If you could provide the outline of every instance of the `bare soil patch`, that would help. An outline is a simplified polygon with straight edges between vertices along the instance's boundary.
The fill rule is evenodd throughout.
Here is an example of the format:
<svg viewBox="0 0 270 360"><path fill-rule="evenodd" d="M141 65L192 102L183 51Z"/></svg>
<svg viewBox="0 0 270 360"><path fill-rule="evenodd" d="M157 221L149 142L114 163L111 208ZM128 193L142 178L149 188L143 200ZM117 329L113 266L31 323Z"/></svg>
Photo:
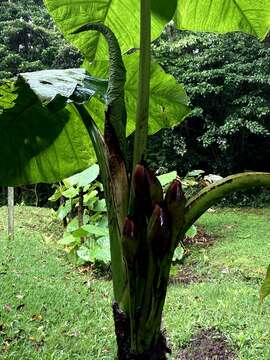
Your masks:
<svg viewBox="0 0 270 360"><path fill-rule="evenodd" d="M188 285L192 283L200 282L211 281L211 277L210 274L203 273L199 273L196 267L196 263L192 263L194 264L182 265L176 275L171 275L170 280L170 284L179 284ZM192 251L192 247L195 246L199 248L201 247L205 248L206 247L211 246L215 243L216 239L206 233L202 227L198 227L196 236L192 238L187 238L183 241L186 247L184 257L189 256Z"/></svg>
<svg viewBox="0 0 270 360"><path fill-rule="evenodd" d="M198 283L212 280L210 276L211 275L198 273L197 269L195 269L194 265L188 265L182 267L177 274L170 277L170 283L173 284L177 284L188 285L192 283Z"/></svg>
<svg viewBox="0 0 270 360"><path fill-rule="evenodd" d="M197 234L192 238L187 237L184 241L185 246L194 245L202 247L207 247L213 245L216 239L206 233L204 229L200 226L198 226L197 230Z"/></svg>
<svg viewBox="0 0 270 360"><path fill-rule="evenodd" d="M225 335L218 330L214 328L208 329L202 329L192 337L188 344L184 347L179 350L176 355L175 360L232 360L236 358L236 353L229 344L227 339Z"/></svg>

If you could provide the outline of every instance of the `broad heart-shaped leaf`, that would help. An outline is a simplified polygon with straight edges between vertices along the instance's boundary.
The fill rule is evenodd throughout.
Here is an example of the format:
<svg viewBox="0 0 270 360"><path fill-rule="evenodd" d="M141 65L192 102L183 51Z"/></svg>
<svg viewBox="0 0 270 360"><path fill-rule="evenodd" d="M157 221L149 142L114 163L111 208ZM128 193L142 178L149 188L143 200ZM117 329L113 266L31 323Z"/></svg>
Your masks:
<svg viewBox="0 0 270 360"><path fill-rule="evenodd" d="M63 180L64 184L67 186L76 186L83 187L93 182L98 177L99 173L99 166L96 164L93 165L83 171L68 178Z"/></svg>
<svg viewBox="0 0 270 360"><path fill-rule="evenodd" d="M140 0L135 0L45 0L45 3L50 13L62 32L83 54L88 60L97 59L108 59L107 46L103 37L100 33L93 31L74 35L70 35L75 30L88 23L102 23L111 29L114 33L119 41L122 52L125 52L131 48L139 47L140 25ZM169 5L167 0L152 0L153 15L152 20L152 39L158 38L163 29L165 24L172 18L177 2L176 0L169 0ZM160 3L158 5L153 3Z"/></svg>
<svg viewBox="0 0 270 360"><path fill-rule="evenodd" d="M185 235L187 237L192 239L193 238L197 235L197 227L194 225L192 225L188 230Z"/></svg>
<svg viewBox="0 0 270 360"><path fill-rule="evenodd" d="M90 244L86 244L89 246L83 245L77 250L77 255L82 259L85 261L89 262L102 261L106 263L110 262L110 245L109 238L106 237L98 239L99 241L93 242Z"/></svg>
<svg viewBox="0 0 270 360"><path fill-rule="evenodd" d="M65 105L69 98L78 97L76 93L78 89L80 93L79 100L86 99L93 95L97 90L102 94L104 87L104 82L100 89L95 80L93 86L88 82L89 78L85 75L84 70L79 69L76 76L80 74L85 77L86 83L75 78L71 81L70 73L58 71L58 77L49 76L50 72L38 72L43 75L38 79L38 74L22 74L15 83L4 83L0 88L0 142L1 146L0 169L0 185L11 185L15 186L42 182L49 183L56 182L75 173L83 170L95 162L95 156L88 132L77 110L71 104ZM48 93L44 85L51 89ZM67 77L71 83L64 82ZM34 92L30 88L34 83ZM47 74L49 79L47 82L45 74Z"/></svg>
<svg viewBox="0 0 270 360"><path fill-rule="evenodd" d="M153 134L166 127L168 128L180 123L189 112L188 103L188 98L182 85L176 82L175 78L171 75L167 74L152 58L151 65L151 70L149 116L149 134ZM128 117L127 130L127 134L129 134L135 130L135 112L138 94L138 72L139 54L137 53L126 57L125 62L127 70L127 80L125 89L126 93L126 102Z"/></svg>
<svg viewBox="0 0 270 360"><path fill-rule="evenodd" d="M220 32L242 31L258 37L262 39L266 36L270 28L270 0L182 0L178 2L178 7L175 18L177 27L182 29L195 31Z"/></svg>
<svg viewBox="0 0 270 360"><path fill-rule="evenodd" d="M166 188L172 181L176 179L177 175L177 172L175 171L174 171L161 175L158 176L158 180L159 180L163 188Z"/></svg>
<svg viewBox="0 0 270 360"><path fill-rule="evenodd" d="M109 231L108 228L105 228L103 227L90 224L80 227L82 229L88 233L88 234L92 234L98 236L107 236L109 235Z"/></svg>
<svg viewBox="0 0 270 360"><path fill-rule="evenodd" d="M173 259L174 263L176 261L181 261L183 259L185 252L184 248L180 245L178 245L175 250L174 252Z"/></svg>
<svg viewBox="0 0 270 360"><path fill-rule="evenodd" d="M62 103L69 99L82 102L92 97L97 93L104 97L106 93L108 85L108 81L107 80L95 78L87 75L85 69L81 68L74 68L76 69L52 70L45 70L34 72L18 74L19 76L28 83L31 89L38 97L43 104L46 105L50 104L51 108L54 101L57 105L58 101L61 108Z"/></svg>
<svg viewBox="0 0 270 360"><path fill-rule="evenodd" d="M176 82L175 78L167 73L152 59L151 66L150 101L149 128L149 135L153 134L166 127L171 127L182 122L189 112L188 102L188 98L182 85ZM139 57L137 52L131 55L127 55L123 58L127 72L127 79L125 89L125 99L127 111L127 129L126 136L130 135L135 129L136 117L136 113L134 109L136 109L138 89L138 77ZM93 73L96 77L107 77L108 61L96 61L91 65L85 60L84 66L89 73ZM89 102L89 110L93 117L102 129L104 119L104 105L95 98Z"/></svg>

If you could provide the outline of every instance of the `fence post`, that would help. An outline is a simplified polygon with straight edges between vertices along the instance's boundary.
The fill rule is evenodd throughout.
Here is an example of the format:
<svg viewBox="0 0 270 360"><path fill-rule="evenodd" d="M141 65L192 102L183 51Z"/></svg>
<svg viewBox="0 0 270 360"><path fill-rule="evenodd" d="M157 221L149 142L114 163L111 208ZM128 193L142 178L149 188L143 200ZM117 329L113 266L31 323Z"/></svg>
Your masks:
<svg viewBox="0 0 270 360"><path fill-rule="evenodd" d="M12 187L8 187L8 237L10 240L14 239L14 188Z"/></svg>

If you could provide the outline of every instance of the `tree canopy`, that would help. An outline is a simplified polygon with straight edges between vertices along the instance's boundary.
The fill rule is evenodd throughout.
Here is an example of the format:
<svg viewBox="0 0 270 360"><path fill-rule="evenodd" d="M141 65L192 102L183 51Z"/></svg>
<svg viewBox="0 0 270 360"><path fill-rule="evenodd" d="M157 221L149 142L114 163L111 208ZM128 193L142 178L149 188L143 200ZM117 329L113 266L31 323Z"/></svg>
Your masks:
<svg viewBox="0 0 270 360"><path fill-rule="evenodd" d="M0 78L8 78L20 72L33 71L51 68L66 68L78 66L81 62L81 57L79 53L75 48L65 41L60 33L55 27L51 18L43 4L42 0L12 0L0 2Z"/></svg>
<svg viewBox="0 0 270 360"><path fill-rule="evenodd" d="M192 111L183 126L167 133L157 145L152 153L157 162L159 156L159 166L178 168L180 172L194 168L202 168L210 172L217 172L224 175L245 170L268 171L269 167L270 115L269 61L270 49L268 41L261 42L252 36L237 32L223 35L187 32L177 32L176 38L172 41L165 38L157 43L154 47L154 54L165 70L175 76L179 82L183 83L190 98ZM178 152L178 156L171 156L171 146ZM185 156L180 155L187 149ZM190 168L185 168L188 163Z"/></svg>

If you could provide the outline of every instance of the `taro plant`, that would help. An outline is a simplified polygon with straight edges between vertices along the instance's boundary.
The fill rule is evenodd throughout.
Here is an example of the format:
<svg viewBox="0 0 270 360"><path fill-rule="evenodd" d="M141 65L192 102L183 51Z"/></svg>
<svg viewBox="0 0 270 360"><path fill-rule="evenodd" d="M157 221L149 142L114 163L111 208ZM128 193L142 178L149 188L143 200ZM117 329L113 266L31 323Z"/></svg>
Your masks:
<svg viewBox="0 0 270 360"><path fill-rule="evenodd" d="M64 180L57 185L54 194L48 199L53 202L60 202L60 205L56 212L57 218L63 221L65 229L64 235L58 242L59 245L64 246L70 260L77 265L81 265L85 263L92 263L97 264L101 262L107 264L110 262L109 240L107 214L105 199L100 197L103 187L101 183L96 180L99 174L99 166L95 164L85 170L70 177Z"/></svg>
<svg viewBox="0 0 270 360"><path fill-rule="evenodd" d="M161 185L154 172L148 168L146 160L147 135L181 121L188 112L186 96L182 87L151 60L151 40L158 36L167 22L174 17L176 25L186 29L205 31L232 31L241 30L262 38L266 36L270 23L270 5L268 0L217 1L207 0L136 1L130 0L101 1L83 0L45 0L47 7L62 31L80 50L85 57L84 66L87 72L82 69L21 74L16 81L3 84L1 90L0 138L1 142L0 183L6 185L41 182L55 182L89 166L92 160L93 147L99 164L107 204L114 297L113 311L118 350L118 359L166 359L169 350L161 326L162 314L174 250L192 224L215 202L233 191L253 186L270 186L270 173L248 173L233 175L209 186L188 200L178 179L173 180L164 195ZM135 137L132 163L128 163L126 135L135 130ZM108 75L104 68L108 65Z"/></svg>

